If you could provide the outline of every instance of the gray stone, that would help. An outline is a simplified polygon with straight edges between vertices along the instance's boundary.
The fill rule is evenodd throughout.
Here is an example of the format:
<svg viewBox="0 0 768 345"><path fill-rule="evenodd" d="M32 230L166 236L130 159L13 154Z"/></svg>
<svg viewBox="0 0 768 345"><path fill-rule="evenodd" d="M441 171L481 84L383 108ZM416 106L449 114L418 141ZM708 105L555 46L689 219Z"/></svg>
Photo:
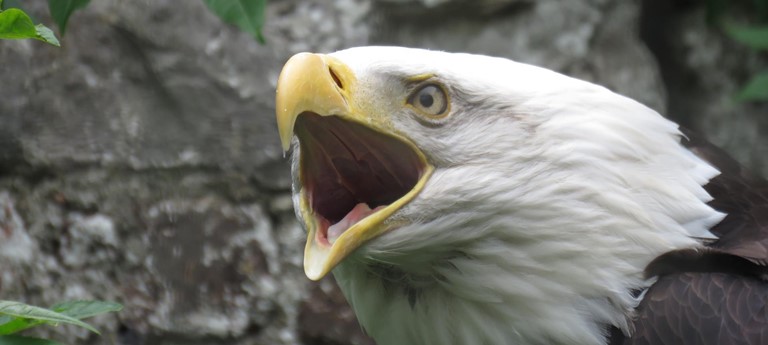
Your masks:
<svg viewBox="0 0 768 345"><path fill-rule="evenodd" d="M366 337L362 329L357 323L354 313L349 308L338 308L345 303L344 295L335 287L335 280L328 278L322 280L319 284L314 286L307 300L302 303L299 319L299 328L302 340L307 344L330 342L338 344L372 345L376 344L370 338Z"/></svg>
<svg viewBox="0 0 768 345"><path fill-rule="evenodd" d="M29 263L37 250L35 243L30 237L19 214L16 210L14 200L8 192L0 191L0 262L17 265L24 263Z"/></svg>
<svg viewBox="0 0 768 345"><path fill-rule="evenodd" d="M502 57L549 68L572 76L598 83L638 100L659 111L664 112L664 91L653 58L636 36L635 26L638 20L638 4L632 1L486 1L477 8L472 1L382 1L377 4L374 16L378 25L371 38L372 43L388 45L393 44L453 51L469 52Z"/></svg>

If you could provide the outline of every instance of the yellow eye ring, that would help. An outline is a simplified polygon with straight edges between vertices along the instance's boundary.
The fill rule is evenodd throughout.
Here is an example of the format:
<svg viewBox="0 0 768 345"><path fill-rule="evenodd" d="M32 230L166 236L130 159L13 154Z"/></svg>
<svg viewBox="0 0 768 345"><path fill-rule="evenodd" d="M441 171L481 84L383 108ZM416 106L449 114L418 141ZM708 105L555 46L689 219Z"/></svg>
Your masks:
<svg viewBox="0 0 768 345"><path fill-rule="evenodd" d="M422 113L431 117L441 117L446 115L449 111L449 98L447 93L441 85L430 83L421 86L418 88L408 97L407 102L413 108Z"/></svg>

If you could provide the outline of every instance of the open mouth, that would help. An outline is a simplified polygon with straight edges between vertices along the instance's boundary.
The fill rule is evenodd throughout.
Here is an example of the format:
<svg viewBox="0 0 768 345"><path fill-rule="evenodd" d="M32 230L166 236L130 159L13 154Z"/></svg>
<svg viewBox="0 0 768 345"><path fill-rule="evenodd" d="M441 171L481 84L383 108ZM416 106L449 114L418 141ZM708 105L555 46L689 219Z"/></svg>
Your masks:
<svg viewBox="0 0 768 345"><path fill-rule="evenodd" d="M315 239L321 244L330 245L348 229L368 216L384 209L413 190L424 173L427 166L423 158L408 144L392 136L384 134L357 123L334 116L322 116L306 111L298 116L295 126L295 132L300 142L300 178L303 189L301 196L305 198L318 227Z"/></svg>

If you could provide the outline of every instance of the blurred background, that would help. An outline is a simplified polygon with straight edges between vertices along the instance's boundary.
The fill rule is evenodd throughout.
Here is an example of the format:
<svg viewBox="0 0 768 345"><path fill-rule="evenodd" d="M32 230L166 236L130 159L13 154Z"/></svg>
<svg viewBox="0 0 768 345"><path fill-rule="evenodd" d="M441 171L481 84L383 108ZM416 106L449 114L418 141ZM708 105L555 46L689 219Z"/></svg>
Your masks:
<svg viewBox="0 0 768 345"><path fill-rule="evenodd" d="M314 284L304 277L302 263L304 235L291 210L289 169L280 149L274 118L274 91L281 65L292 55L301 51L328 52L359 45L397 45L486 54L538 65L594 82L635 99L710 139L759 174L768 175L768 107L765 102L735 100L748 82L768 67L766 53L736 40L715 22L726 4L728 19L747 22L763 20L753 8L761 1L589 0L277 0L267 2L262 46L251 35L223 22L200 1L143 0L95 0L71 17L60 48L30 40L0 41L0 298L44 306L68 299L106 299L125 304L123 311L90 320L102 333L102 337L70 327L55 328L52 337L67 344L319 344L328 345L373 344L362 332L331 277ZM52 26L45 0L19 2L35 19Z"/></svg>

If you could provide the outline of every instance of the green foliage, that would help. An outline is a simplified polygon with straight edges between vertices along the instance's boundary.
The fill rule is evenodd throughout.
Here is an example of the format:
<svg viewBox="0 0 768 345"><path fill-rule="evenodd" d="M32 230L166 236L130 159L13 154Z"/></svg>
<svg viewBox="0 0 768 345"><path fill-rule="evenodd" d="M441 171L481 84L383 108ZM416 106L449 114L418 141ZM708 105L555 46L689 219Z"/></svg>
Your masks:
<svg viewBox="0 0 768 345"><path fill-rule="evenodd" d="M21 10L16 8L11 8L0 12L0 39L24 39L28 38L35 39L60 47L60 43L51 30L41 24L35 25L27 14Z"/></svg>
<svg viewBox="0 0 768 345"><path fill-rule="evenodd" d="M99 333L96 329L89 325L75 318L47 309L28 305L20 302L10 301L0 301L0 314L12 317L15 319L0 326L0 334L9 334L17 332L33 325L47 323L47 324L56 325L63 323L71 324L85 328L95 333Z"/></svg>
<svg viewBox="0 0 768 345"><path fill-rule="evenodd" d="M37 338L25 337L13 335L7 335L5 336L0 336L0 345L62 345L61 343L50 340Z"/></svg>
<svg viewBox="0 0 768 345"><path fill-rule="evenodd" d="M768 50L768 0L752 0L751 4L739 3L748 12L751 25L734 24L735 21L728 16L729 9L736 2L727 0L705 0L708 23L720 26L730 38L756 51L763 51ZM768 101L768 71L764 71L751 78L735 97L736 100L741 102Z"/></svg>
<svg viewBox="0 0 768 345"><path fill-rule="evenodd" d="M10 1L5 2L0 0L0 39L36 39L56 46L60 46L59 41L51 30L42 24L35 25L29 15L19 8L6 8L13 5ZM74 11L82 8L88 4L91 0L49 0L49 10L52 16L59 27L61 33L63 36L69 18Z"/></svg>
<svg viewBox="0 0 768 345"><path fill-rule="evenodd" d="M225 22L231 24L238 26L242 30L251 34L261 43L265 42L262 32L262 28L264 23L266 0L203 0L206 5Z"/></svg>
<svg viewBox="0 0 768 345"><path fill-rule="evenodd" d="M82 319L92 317L101 314L111 312L116 312L122 310L122 305L113 302L103 301L88 301L80 300L78 301L73 301L65 302L54 305L51 309L56 312L78 319Z"/></svg>
<svg viewBox="0 0 768 345"><path fill-rule="evenodd" d="M77 10L85 7L91 0L49 0L48 3L50 13L59 28L60 33L63 37L65 33L68 20L72 13Z"/></svg>
<svg viewBox="0 0 768 345"><path fill-rule="evenodd" d="M735 98L739 101L768 101L768 71L765 71L753 77L739 92Z"/></svg>
<svg viewBox="0 0 768 345"><path fill-rule="evenodd" d="M74 301L57 304L49 309L37 307L14 301L0 301L0 345L12 344L17 345L54 345L59 343L47 340L14 336L9 335L39 325L50 325L69 324L81 327L98 334L97 330L90 325L79 320L105 313L118 311L122 310L122 305L113 302L99 301Z"/></svg>
<svg viewBox="0 0 768 345"><path fill-rule="evenodd" d="M754 50L768 50L768 25L764 24L749 26L739 26L732 24L723 24L728 35L734 40L746 45ZM768 101L768 71L764 71L752 77L736 96L736 100L741 102Z"/></svg>
<svg viewBox="0 0 768 345"><path fill-rule="evenodd" d="M203 0L206 5L225 22L236 26L252 35L261 43L265 42L262 32L265 16L266 0ZM60 47L58 39L50 29L41 24L35 25L30 17L19 8L4 9L11 3L16 5L17 1L11 0L4 1L0 0L0 39L37 39ZM91 0L48 0L49 11L57 25L62 36L66 31L68 20L74 12L87 6Z"/></svg>
<svg viewBox="0 0 768 345"><path fill-rule="evenodd" d="M728 35L733 39L748 46L753 49L758 50L763 50L768 49L768 25L752 26L740 26L732 24L725 24L725 29Z"/></svg>

